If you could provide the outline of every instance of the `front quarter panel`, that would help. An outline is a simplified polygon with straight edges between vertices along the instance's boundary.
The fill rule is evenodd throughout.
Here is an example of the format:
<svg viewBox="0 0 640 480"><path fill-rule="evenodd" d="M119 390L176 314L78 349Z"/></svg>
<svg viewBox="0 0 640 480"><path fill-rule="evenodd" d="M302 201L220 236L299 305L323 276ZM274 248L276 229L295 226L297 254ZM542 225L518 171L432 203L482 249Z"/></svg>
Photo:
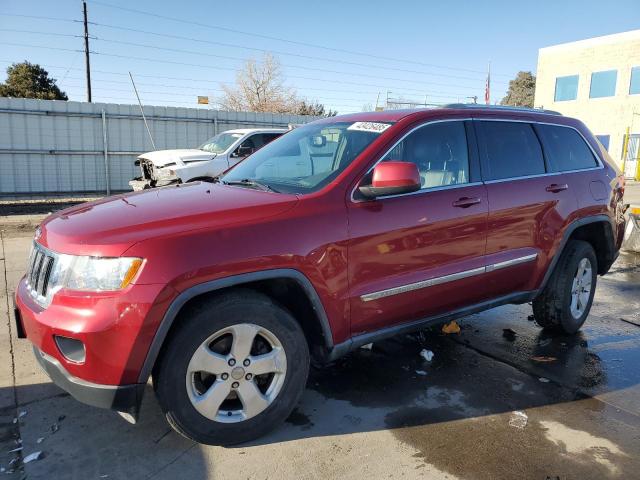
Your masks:
<svg viewBox="0 0 640 480"><path fill-rule="evenodd" d="M294 269L303 274L310 282L317 292L330 324L334 344L343 341L349 336L348 313L347 253L347 220L344 203L323 198L300 199L294 208L276 217L248 221L220 228L192 231L187 234L176 234L149 239L134 246L127 251L127 255L144 257L146 261L139 283L159 283L166 284L179 294L194 286L219 279L247 273L278 269Z"/></svg>

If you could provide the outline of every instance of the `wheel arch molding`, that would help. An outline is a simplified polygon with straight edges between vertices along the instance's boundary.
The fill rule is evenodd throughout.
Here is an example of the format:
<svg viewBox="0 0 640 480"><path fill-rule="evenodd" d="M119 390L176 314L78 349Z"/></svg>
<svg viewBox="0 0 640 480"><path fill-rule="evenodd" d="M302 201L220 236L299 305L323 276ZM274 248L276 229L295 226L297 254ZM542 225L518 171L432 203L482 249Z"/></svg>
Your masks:
<svg viewBox="0 0 640 480"><path fill-rule="evenodd" d="M608 215L602 214L585 217L575 220L568 225L565 230L561 242L548 267L538 291L542 291L546 285L557 263L569 240L573 238L590 241L588 239L577 237L574 234L578 233L581 228L591 225L600 224L604 224L604 251L600 251L594 247L599 262L598 269L598 273L602 274L606 273L616 258L615 244L613 234L614 229L611 218ZM604 263L600 265L601 259L605 259Z"/></svg>
<svg viewBox="0 0 640 480"><path fill-rule="evenodd" d="M333 348L333 337L331 327L325 310L319 295L309 279L299 270L284 268L245 273L213 280L195 285L182 292L174 299L165 313L150 345L138 378L139 383L146 383L151 375L162 348L179 313L186 304L197 297L233 287L249 286L258 282L281 280L287 280L295 282L304 292L315 314L323 339L324 347L328 350Z"/></svg>

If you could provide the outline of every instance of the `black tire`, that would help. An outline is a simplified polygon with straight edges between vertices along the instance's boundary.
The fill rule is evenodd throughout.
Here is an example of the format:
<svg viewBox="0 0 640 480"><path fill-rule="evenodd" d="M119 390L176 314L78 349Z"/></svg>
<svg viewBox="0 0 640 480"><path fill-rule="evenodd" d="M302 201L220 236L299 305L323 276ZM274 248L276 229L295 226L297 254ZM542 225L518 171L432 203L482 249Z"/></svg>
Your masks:
<svg viewBox="0 0 640 480"><path fill-rule="evenodd" d="M176 321L180 323L168 339L160 360L153 372L153 382L160 405L170 425L180 434L199 443L214 445L233 445L257 438L272 430L284 421L296 406L305 387L309 369L309 354L307 342L300 326L288 311L275 303L268 297L255 291L243 289L220 295L188 308ZM187 367L195 350L212 335L220 330L235 325L248 323L265 328L277 337L286 355L286 372L280 391L267 408L255 416L235 423L224 423L210 419L199 413L190 400L186 384Z"/></svg>
<svg viewBox="0 0 640 480"><path fill-rule="evenodd" d="M592 304L597 282L597 259L593 247L587 242L579 240L569 240L544 290L533 302L534 318L539 325L546 329L559 331L569 334L573 334L577 332L586 320ZM586 306L579 317L575 318L571 311L572 287L580 262L586 258L591 264L591 289Z"/></svg>

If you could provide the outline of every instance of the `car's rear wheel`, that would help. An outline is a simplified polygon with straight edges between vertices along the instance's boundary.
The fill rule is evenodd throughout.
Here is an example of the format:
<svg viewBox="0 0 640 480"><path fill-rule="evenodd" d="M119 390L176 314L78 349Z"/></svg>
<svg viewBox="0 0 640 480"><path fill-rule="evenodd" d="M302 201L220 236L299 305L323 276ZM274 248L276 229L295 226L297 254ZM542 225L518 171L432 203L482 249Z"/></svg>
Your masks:
<svg viewBox="0 0 640 480"><path fill-rule="evenodd" d="M577 240L571 240L564 249L553 273L541 295L533 301L534 318L538 324L547 329L559 330L571 334L578 331L588 316L593 300L597 279L597 259L593 247L588 242Z"/></svg>
<svg viewBox="0 0 640 480"><path fill-rule="evenodd" d="M154 385L161 406L170 424L181 434L200 443L230 445L254 439L268 432L285 420L297 403L306 383L309 365L308 347L302 330L290 313L263 295L249 290L244 290L226 294L191 307L178 319L181 323L171 337L158 366L154 372Z"/></svg>

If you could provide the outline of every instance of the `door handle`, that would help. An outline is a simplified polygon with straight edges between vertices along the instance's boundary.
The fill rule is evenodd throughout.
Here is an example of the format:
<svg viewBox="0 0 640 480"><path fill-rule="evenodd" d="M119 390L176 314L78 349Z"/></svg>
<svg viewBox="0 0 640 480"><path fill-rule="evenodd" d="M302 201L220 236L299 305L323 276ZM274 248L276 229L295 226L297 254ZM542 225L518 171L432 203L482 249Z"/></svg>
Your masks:
<svg viewBox="0 0 640 480"><path fill-rule="evenodd" d="M451 203L453 207L466 208L481 203L481 199L477 197L472 198L468 197L463 197Z"/></svg>
<svg viewBox="0 0 640 480"><path fill-rule="evenodd" d="M557 193L561 191L567 190L569 188L567 184L552 184L548 186L544 189L548 192Z"/></svg>

